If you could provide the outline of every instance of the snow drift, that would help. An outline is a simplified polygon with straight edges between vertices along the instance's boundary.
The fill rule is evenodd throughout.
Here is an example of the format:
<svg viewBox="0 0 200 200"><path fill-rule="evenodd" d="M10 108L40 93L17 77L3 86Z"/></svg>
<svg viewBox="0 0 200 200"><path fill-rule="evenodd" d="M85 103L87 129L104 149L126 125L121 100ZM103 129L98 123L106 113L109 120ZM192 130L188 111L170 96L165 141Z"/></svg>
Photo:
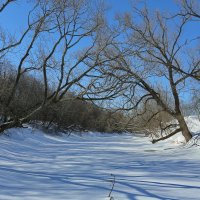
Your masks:
<svg viewBox="0 0 200 200"><path fill-rule="evenodd" d="M30 127L26 129L17 128L7 131L7 135L1 136L0 143L0 199L7 200L19 200L24 199L29 200L48 199L61 200L65 199L70 200L86 200L90 199L99 200L106 200L111 199L111 195L115 200L148 200L152 199L173 200L199 200L200 182L200 172L199 168L200 158L199 154L200 150L198 144L194 145L194 140L185 146L173 142L178 138L175 138L152 145L147 138L134 136L127 134L122 135L112 134L84 133L82 135L72 134L67 137L66 135L54 136L45 134L37 129ZM187 121L192 132L196 134L200 132L200 122L194 117L188 117ZM111 192L112 185L115 177L115 183L113 191Z"/></svg>

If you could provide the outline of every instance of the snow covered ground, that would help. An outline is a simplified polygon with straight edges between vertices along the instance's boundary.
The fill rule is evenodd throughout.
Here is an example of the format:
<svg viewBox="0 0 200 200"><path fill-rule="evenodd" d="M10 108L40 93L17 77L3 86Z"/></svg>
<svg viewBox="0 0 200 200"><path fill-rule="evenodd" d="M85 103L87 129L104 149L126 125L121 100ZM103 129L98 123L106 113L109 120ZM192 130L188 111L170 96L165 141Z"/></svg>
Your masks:
<svg viewBox="0 0 200 200"><path fill-rule="evenodd" d="M0 200L20 200L24 199L29 200L47 199L62 200L106 200L110 199L109 194L113 185L114 177L115 181L114 189L111 194L113 200L155 200L159 199L166 200L200 200L200 147L189 144L185 146L178 145L174 139L152 145L147 138L128 135L116 135L87 133L83 135L57 136L44 135L40 130L30 128L24 129L18 129L8 130L8 136L5 135L0 137ZM200 123L196 118L191 117L187 119L193 132L200 132Z"/></svg>

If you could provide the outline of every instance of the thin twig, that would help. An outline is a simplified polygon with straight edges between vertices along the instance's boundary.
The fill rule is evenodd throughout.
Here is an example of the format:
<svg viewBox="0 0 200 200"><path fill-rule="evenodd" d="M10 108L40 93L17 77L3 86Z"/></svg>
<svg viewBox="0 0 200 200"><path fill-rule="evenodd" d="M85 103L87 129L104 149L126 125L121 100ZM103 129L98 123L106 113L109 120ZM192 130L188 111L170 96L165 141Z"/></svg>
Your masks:
<svg viewBox="0 0 200 200"><path fill-rule="evenodd" d="M110 199L110 200L114 200L114 197L112 196L111 195L113 191L115 185L116 179L114 174L112 174L110 175L114 178L113 179L112 181L111 179L112 187L108 196Z"/></svg>

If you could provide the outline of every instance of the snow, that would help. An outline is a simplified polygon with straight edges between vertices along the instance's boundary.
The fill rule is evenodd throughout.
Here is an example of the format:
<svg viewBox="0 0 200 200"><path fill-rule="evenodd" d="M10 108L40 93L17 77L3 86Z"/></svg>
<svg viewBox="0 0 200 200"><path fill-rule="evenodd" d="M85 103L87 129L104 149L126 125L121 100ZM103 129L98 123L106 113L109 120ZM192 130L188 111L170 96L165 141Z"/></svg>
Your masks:
<svg viewBox="0 0 200 200"><path fill-rule="evenodd" d="M195 134L196 133L200 133L200 121L197 116L189 116L187 117L186 118L186 123L188 124L190 131L191 131Z"/></svg>
<svg viewBox="0 0 200 200"><path fill-rule="evenodd" d="M185 117L185 119L189 129L191 132L193 136L200 135L200 121L198 117L196 116L187 116L189 117ZM187 143L185 141L185 139L181 133L180 131L179 133L173 136L166 140L168 141L175 144L175 145L177 144L178 145ZM174 124L178 123L176 122L178 121L173 121ZM160 135L159 132L156 134ZM173 129L172 130L173 132Z"/></svg>
<svg viewBox="0 0 200 200"><path fill-rule="evenodd" d="M160 199L165 200L199 200L200 182L200 172L199 168L200 160L200 149L198 145L193 145L193 141L186 145L174 143L170 140L154 144L150 143L148 138L126 134L122 135L114 134L84 133L79 135L76 134L55 136L45 134L40 130L29 127L25 129L18 128L9 130L6 135L1 136L0 141L0 199L5 200L19 200L23 199L30 200L46 199L51 200L87 200L91 199L98 200L110 200L109 194L111 190L115 178L114 188L111 194L114 200L156 200ZM200 132L200 122L193 116L186 118L190 128L195 135Z"/></svg>

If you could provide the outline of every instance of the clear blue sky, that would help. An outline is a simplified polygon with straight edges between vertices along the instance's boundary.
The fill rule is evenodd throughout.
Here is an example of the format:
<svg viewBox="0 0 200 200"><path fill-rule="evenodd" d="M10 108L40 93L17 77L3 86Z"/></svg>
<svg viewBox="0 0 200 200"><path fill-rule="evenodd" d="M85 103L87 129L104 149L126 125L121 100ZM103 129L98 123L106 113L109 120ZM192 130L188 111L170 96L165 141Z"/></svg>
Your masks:
<svg viewBox="0 0 200 200"><path fill-rule="evenodd" d="M167 9L167 10L171 9L173 10L175 6L174 2L176 1L173 0L147 0L146 2L148 6L149 6L155 9ZM114 10L119 11L123 11L130 10L130 4L131 0L106 0L106 3L111 5L112 6ZM139 2L137 0L134 2ZM133 2L135 1L131 1Z"/></svg>
<svg viewBox="0 0 200 200"><path fill-rule="evenodd" d="M0 25L2 25L8 29L11 30L22 29L26 24L26 17L30 8L30 4L26 3L28 2L24 0L18 0L18 1L9 5L4 12L0 14ZM105 1L110 8L108 15L111 19L114 15L114 13L119 12L117 13L122 13L125 11L130 11L130 0L105 0ZM154 9L168 10L174 10L175 6L175 5L173 0L147 0L147 5Z"/></svg>
<svg viewBox="0 0 200 200"><path fill-rule="evenodd" d="M30 3L28 4L26 0L19 0L15 3L10 4L8 8L4 12L0 14L0 26L2 26L13 33L19 34L17 33L22 30L27 24L27 19L26 17L30 8ZM130 4L131 0L105 0L106 4L111 8L108 11L108 17L110 21L112 21L114 17L115 13L121 13L132 10ZM175 0L147 0L146 2L148 7L152 9L153 10L159 10L162 12L172 12L176 10L176 5ZM187 29L187 34L193 35L196 33L200 33L199 28L197 28L195 24L189 26L191 26L191 27ZM134 1L137 2L137 0Z"/></svg>
<svg viewBox="0 0 200 200"><path fill-rule="evenodd" d="M13 3L10 4L3 13L0 13L0 26L1 26L9 32L18 36L19 32L21 32L27 25L27 14L31 7L31 6L30 2L29 5L26 0L18 0L17 2ZM130 0L105 0L105 1L109 8L108 13L108 18L111 23L114 18L116 12L117 13L123 13L131 10L131 7ZM147 5L150 9L155 10L159 10L162 12L173 12L177 9L176 5L175 0L146 0ZM194 36L200 33L200 27L195 24L190 24L189 27L186 32L186 36Z"/></svg>
<svg viewBox="0 0 200 200"><path fill-rule="evenodd" d="M5 29L13 35L13 33L16 37L19 36L19 33L23 32L24 28L27 27L27 17L29 10L34 6L29 3L26 2L30 2L32 1L22 0L17 0L16 2L9 4L9 6L5 9L3 13L0 13L0 29L1 27ZM116 13L123 13L127 11L131 11L131 2L137 2L137 3L141 0L105 0L105 1L109 8L107 12L108 20L109 20L111 24L113 20ZM162 12L172 12L176 11L177 7L176 0L146 0L146 3L149 8L153 10L159 10ZM199 22L198 25L194 23L193 23L189 25L187 26L189 26L185 31L185 37L190 36L191 39L197 35L199 36L200 31Z"/></svg>
<svg viewBox="0 0 200 200"><path fill-rule="evenodd" d="M14 33L18 34L18 32L24 28L27 24L27 14L31 7L29 2L28 4L26 0L18 0L17 2L13 3L10 4L3 13L0 13L0 26ZM114 17L115 13L121 13L132 10L130 4L131 0L105 0L106 3L110 9L108 11L108 17L110 21L112 21ZM154 10L161 10L161 12L172 12L176 10L176 5L175 0L147 0L146 2L148 7ZM200 31L194 27L196 26L192 26L193 29L188 29L188 34L194 34L194 32L198 32Z"/></svg>

